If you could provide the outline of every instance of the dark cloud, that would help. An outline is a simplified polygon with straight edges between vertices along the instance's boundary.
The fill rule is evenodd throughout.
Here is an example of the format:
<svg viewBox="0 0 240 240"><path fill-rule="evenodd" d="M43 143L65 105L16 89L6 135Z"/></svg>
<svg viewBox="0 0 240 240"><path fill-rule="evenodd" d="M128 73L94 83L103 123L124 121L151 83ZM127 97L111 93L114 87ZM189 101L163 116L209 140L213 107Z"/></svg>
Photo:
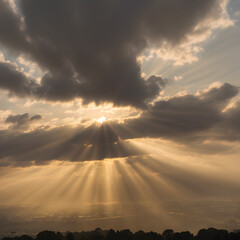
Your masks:
<svg viewBox="0 0 240 240"><path fill-rule="evenodd" d="M225 83L224 85L219 88L215 87L212 88L207 91L200 92L199 96L209 102L213 103L226 105L226 101L232 98L233 98L233 96L237 95L239 89L240 88L232 86L231 84Z"/></svg>
<svg viewBox="0 0 240 240"><path fill-rule="evenodd" d="M77 127L73 128L67 127L62 127L49 130L39 129L29 133L21 133L17 134L9 131L0 131L0 159L5 163L6 159L8 164L13 165L45 164L53 160L81 161L94 160L100 160L106 158L124 157L139 154L138 150L125 142L120 141L116 135L106 126L99 127L93 125L87 128Z"/></svg>
<svg viewBox="0 0 240 240"><path fill-rule="evenodd" d="M127 140L137 138L167 138L181 143L191 147L199 147L204 140L209 139L224 139L222 133L228 131L235 131L235 137L240 135L239 127L237 123L239 119L239 108L233 109L225 112L221 112L227 105L230 100L238 94L238 88L229 84L225 84L218 88L212 88L197 95L176 96L166 100L157 102L151 109L145 110L139 118L126 120L124 123L108 122L99 126L94 124L86 128L81 126L75 127L62 127L51 129L47 129L41 128L28 133L16 133L5 130L0 132L0 160L11 159L10 164L32 164L32 160L37 164L44 164L49 161L54 160L85 161L83 160L100 160L106 158L123 157L142 154L141 150L137 149ZM9 116L5 122L19 123L27 121L30 122L41 117L37 115L30 118L26 113L25 115ZM210 148L205 151L211 153ZM215 144L212 150L216 150ZM221 92L221 97L218 96Z"/></svg>
<svg viewBox="0 0 240 240"><path fill-rule="evenodd" d="M36 121L40 120L42 118L41 115L35 115L31 117L30 118L28 113L23 113L25 114L14 115L10 115L6 118L5 123L10 123L12 124L11 128L18 130L27 129L30 125L31 124Z"/></svg>
<svg viewBox="0 0 240 240"><path fill-rule="evenodd" d="M8 47L12 50L21 52L22 51L26 51L28 43L27 42L27 38L26 34L23 30L23 22L18 14L16 13L8 0L1 0L0 3L0 44L2 44Z"/></svg>
<svg viewBox="0 0 240 240"><path fill-rule="evenodd" d="M32 94L32 90L36 84L26 76L23 73L19 72L13 64L6 62L0 62L0 86L2 89L9 90L11 94L21 97L31 96Z"/></svg>
<svg viewBox="0 0 240 240"><path fill-rule="evenodd" d="M228 128L231 127L232 129L240 131L240 102L237 102L235 107L230 109L229 110L225 112L224 117L224 122L227 126Z"/></svg>
<svg viewBox="0 0 240 240"><path fill-rule="evenodd" d="M42 118L41 115L35 115L31 117L30 120L31 121L40 120Z"/></svg>
<svg viewBox="0 0 240 240"><path fill-rule="evenodd" d="M119 131L120 136L122 134L124 138L128 138L130 129L132 133L132 138L137 137L171 137L175 139L178 138L186 138L188 135L191 136L196 133L214 127L223 121L224 117L222 111L229 101L231 99L237 95L239 90L238 88L229 84L225 84L218 88L213 88L198 95L192 95L176 96L169 99L157 102L153 107L143 112L140 118L136 119L132 119L125 122L123 130Z"/></svg>
<svg viewBox="0 0 240 240"><path fill-rule="evenodd" d="M220 126L222 130L220 131L219 135L220 135L222 139L224 139L228 141L239 141L240 139L240 103L238 100L235 107L229 109L223 113L223 121L222 121Z"/></svg>
<svg viewBox="0 0 240 240"><path fill-rule="evenodd" d="M55 1L39 0L20 0L18 4L19 8L17 13L11 8L8 1L3 0L0 6L1 19L0 30L1 34L0 41L5 47L23 54L38 64L46 73L43 77L40 86L28 85L29 80L21 81L23 85L30 86L24 94L53 101L66 101L78 97L84 98L85 103L93 101L97 103L106 102L112 102L116 105L130 105L142 107L157 96L167 82L157 76L144 80L141 76L141 68L136 58L148 47L159 45L166 41L172 45L176 45L186 40L187 36L192 33L197 25L208 18L214 16L218 18L221 14L221 0L172 1L164 0L134 0L130 2L126 0L102 1L95 1L75 0L70 2L66 0ZM13 89L10 84L4 87L18 96L23 96ZM0 82L7 81L0 77Z"/></svg>

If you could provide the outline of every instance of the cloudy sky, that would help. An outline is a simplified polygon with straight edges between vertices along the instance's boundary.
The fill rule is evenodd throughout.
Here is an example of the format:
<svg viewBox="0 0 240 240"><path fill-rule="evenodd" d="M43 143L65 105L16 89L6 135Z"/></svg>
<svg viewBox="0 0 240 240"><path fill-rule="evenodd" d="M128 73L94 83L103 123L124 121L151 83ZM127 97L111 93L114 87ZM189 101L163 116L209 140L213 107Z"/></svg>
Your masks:
<svg viewBox="0 0 240 240"><path fill-rule="evenodd" d="M96 0L0 0L0 236L13 231L20 233L33 233L46 229L64 231L88 230L98 227L109 229L153 230L160 232L166 228L195 231L204 227L217 227L231 230L240 228L240 80L240 4L239 0Z"/></svg>

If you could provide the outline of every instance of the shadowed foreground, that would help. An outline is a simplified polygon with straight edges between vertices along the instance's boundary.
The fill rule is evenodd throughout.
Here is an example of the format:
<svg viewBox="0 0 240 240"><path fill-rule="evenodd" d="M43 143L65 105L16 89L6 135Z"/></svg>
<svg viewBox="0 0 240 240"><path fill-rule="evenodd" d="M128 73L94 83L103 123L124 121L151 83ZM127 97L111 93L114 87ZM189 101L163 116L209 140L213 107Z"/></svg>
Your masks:
<svg viewBox="0 0 240 240"><path fill-rule="evenodd" d="M240 240L240 230L236 231L230 232L221 229L219 230L214 228L202 229L198 232L196 236L188 231L180 232L175 232L170 229L166 230L161 234L154 232L148 232L140 231L133 233L129 229L119 231L109 230L102 230L98 228L93 231L83 232L85 231L79 232L68 232L64 233L49 231L43 231L37 234L36 237L25 235L13 237L5 237L1 240L63 240Z"/></svg>

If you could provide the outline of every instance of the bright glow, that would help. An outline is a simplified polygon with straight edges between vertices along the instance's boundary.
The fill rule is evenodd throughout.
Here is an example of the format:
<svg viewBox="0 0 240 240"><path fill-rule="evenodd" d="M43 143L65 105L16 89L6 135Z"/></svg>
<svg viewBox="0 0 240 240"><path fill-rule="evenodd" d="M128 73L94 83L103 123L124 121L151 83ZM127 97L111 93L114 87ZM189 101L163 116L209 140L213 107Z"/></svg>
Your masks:
<svg viewBox="0 0 240 240"><path fill-rule="evenodd" d="M102 123L106 121L106 117L103 116L97 119L98 124L99 123Z"/></svg>
<svg viewBox="0 0 240 240"><path fill-rule="evenodd" d="M75 220L85 229L97 227L101 221L103 227L116 226L122 229L130 226L144 226L146 219L150 227L157 230L161 226L161 231L170 226L180 229L184 228L182 219L187 215L188 217L184 224L193 224L195 232L202 226L201 221L211 226L213 214L217 222L221 223L221 219L226 216L230 219L232 212L236 212L233 219L238 219L239 197L239 154L232 155L231 160L226 162L226 155L198 155L189 151L183 145L160 139L143 138L124 142L129 149L136 148L142 151L145 150L142 155L96 161L79 161L86 155L97 156L98 152L91 152L91 148L86 148L85 152L79 152L78 162L64 161L53 161L47 165L22 167L0 167L0 211L7 208L10 216L21 216L17 219L32 219L41 220L44 227L54 218L59 219L60 226L65 230L66 223L70 225ZM228 196L222 195L224 191L229 191L233 200L229 201ZM196 211L201 211L201 220L196 219ZM210 202L213 206L210 212L205 206ZM123 149L116 146L115 152L120 154ZM237 223L233 223L233 228L238 227ZM206 191L209 196L205 201L206 195ZM239 144L234 144L237 150ZM216 201L214 195L217 194Z"/></svg>

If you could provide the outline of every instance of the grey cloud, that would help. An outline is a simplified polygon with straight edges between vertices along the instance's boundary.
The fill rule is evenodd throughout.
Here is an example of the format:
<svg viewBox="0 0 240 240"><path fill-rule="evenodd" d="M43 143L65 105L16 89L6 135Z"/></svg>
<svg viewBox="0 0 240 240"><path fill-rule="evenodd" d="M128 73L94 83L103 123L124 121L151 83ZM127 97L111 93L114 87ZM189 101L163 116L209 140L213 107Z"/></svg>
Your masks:
<svg viewBox="0 0 240 240"><path fill-rule="evenodd" d="M8 131L0 131L0 159L5 163L6 159L9 165L20 165L24 166L34 164L45 164L53 160L79 161L96 160L100 160L106 158L124 157L139 154L139 150L124 142L118 140L111 130L106 137L106 130L103 125L100 129L94 125L86 129L79 127L72 128L66 127L57 128L49 130L39 129L29 133L20 133L16 134ZM108 141L105 140L109 137Z"/></svg>
<svg viewBox="0 0 240 240"><path fill-rule="evenodd" d="M31 96L32 94L32 89L34 89L36 85L36 84L21 72L17 70L15 66L14 65L7 62L0 62L0 86L2 89L9 90L11 94L21 97Z"/></svg>
<svg viewBox="0 0 240 240"><path fill-rule="evenodd" d="M222 87L218 88L211 88L209 91L201 92L200 96L206 100L206 101L213 102L220 104L223 102L225 105L225 101L232 98L234 96L238 94L239 88L237 87L232 86L231 84L225 83Z"/></svg>
<svg viewBox="0 0 240 240"><path fill-rule="evenodd" d="M240 102L239 100L236 104L236 106L227 110L224 115L225 124L228 124L228 127L231 127L236 130L240 131Z"/></svg>
<svg viewBox="0 0 240 240"><path fill-rule="evenodd" d="M237 107L228 111L227 110L226 117L226 119L225 117L227 123L229 124L227 125L232 127L232 128L240 133L240 103L239 101Z"/></svg>
<svg viewBox="0 0 240 240"><path fill-rule="evenodd" d="M222 121L220 126L221 130L220 134L221 138L226 140L229 141L239 141L240 139L240 102L237 102L235 107L229 109L223 113L223 121Z"/></svg>
<svg viewBox="0 0 240 240"><path fill-rule="evenodd" d="M29 120L31 121L40 120L42 118L41 115L36 115L32 116Z"/></svg>
<svg viewBox="0 0 240 240"><path fill-rule="evenodd" d="M106 102L112 102L116 105L130 105L142 107L158 95L166 81L158 77L151 77L145 81L141 76L141 68L136 59L150 45L160 45L165 41L172 45L176 45L185 40L187 36L193 32L195 27L202 21L211 16L219 17L221 13L220 8L221 0L172 1L164 0L134 0L130 2L126 0L104 1L79 1L75 0L70 2L66 0L57 1L35 0L22 0L18 2L20 15L24 18L24 25L20 17L10 9L6 1L2 1L4 21L10 25L2 24L3 33L0 42L9 49L14 49L24 54L37 63L46 73L37 89L31 86L30 91L36 97L54 101L66 101L78 97L83 98L85 103L93 101L97 103ZM22 28L18 27L22 24Z"/></svg>
<svg viewBox="0 0 240 240"><path fill-rule="evenodd" d="M220 87L211 89L201 95L192 95L178 96L162 101L157 102L152 108L145 110L139 118L126 120L123 124L112 122L107 122L100 126L94 124L86 128L81 126L75 127L62 127L51 129L39 129L25 134L6 131L0 131L0 157L1 161L12 159L11 164L32 164L32 160L37 164L44 164L52 160L66 160L73 161L100 160L105 158L124 157L143 154L140 150L135 147L127 140L137 138L165 138L173 140L194 148L201 145L204 140L209 139L209 131L213 134L210 138L222 139L221 133L232 130L233 126L225 124L226 120L231 121L238 121L239 114L239 110L231 110L227 112L222 112L223 107L238 93L238 88L229 84L225 84ZM36 116L29 118L27 114L18 116L12 117L6 121L19 122L23 118L33 119L40 118ZM216 149L215 144L212 150L205 148L206 152L213 153ZM220 92L226 97L218 97ZM239 128L236 123L236 128Z"/></svg>
<svg viewBox="0 0 240 240"><path fill-rule="evenodd" d="M143 112L140 118L136 119L132 119L125 122L122 136L127 138L129 134L125 129L130 129L133 133L133 137L172 137L173 139L186 137L189 135L191 136L196 133L214 127L222 122L224 118L222 111L229 101L231 99L237 95L239 90L238 88L229 84L225 84L218 88L213 88L201 95L189 95L172 97L168 100L159 101L151 108ZM122 134L120 130L118 134ZM220 93L222 97L219 97ZM125 137L124 131L126 135Z"/></svg>
<svg viewBox="0 0 240 240"><path fill-rule="evenodd" d="M8 116L6 120L4 121L7 123L21 124L25 122L29 119L29 116L26 112L25 114L19 115L12 115Z"/></svg>
<svg viewBox="0 0 240 240"><path fill-rule="evenodd" d="M5 123L10 123L12 124L11 128L20 130L21 129L26 129L30 126L29 125L36 121L40 120L42 118L41 115L35 115L31 117L30 118L28 113L23 113L25 114L11 115L10 115L6 118Z"/></svg>
<svg viewBox="0 0 240 240"><path fill-rule="evenodd" d="M12 50L21 52L22 51L26 51L27 47L27 43L26 34L23 30L23 23L19 15L15 13L13 9L10 4L10 1L6 0L1 0L0 3L0 43L8 47Z"/></svg>
<svg viewBox="0 0 240 240"><path fill-rule="evenodd" d="M6 62L0 62L0 86L1 88L9 91L10 95L14 95L20 97L34 97L34 98L52 101L68 101L80 96L84 98L84 104L86 104L93 101L99 104L103 102L111 102L114 97L114 105L129 105L135 91L138 91L139 97L135 96L133 105L139 107L144 107L146 102L153 100L166 85L168 81L156 76L151 76L146 80L142 80L143 85L141 86L141 90L132 83L132 87L124 89L125 86L117 87L111 84L115 83L109 83L109 86L105 85L105 89L103 91L103 95L98 93L98 89L103 86L99 86L94 90L94 94L90 97L88 87L83 84L77 82L76 78L68 74L56 74L54 75L47 73L42 77L41 84L36 83L33 79L31 79L17 69L13 64Z"/></svg>

